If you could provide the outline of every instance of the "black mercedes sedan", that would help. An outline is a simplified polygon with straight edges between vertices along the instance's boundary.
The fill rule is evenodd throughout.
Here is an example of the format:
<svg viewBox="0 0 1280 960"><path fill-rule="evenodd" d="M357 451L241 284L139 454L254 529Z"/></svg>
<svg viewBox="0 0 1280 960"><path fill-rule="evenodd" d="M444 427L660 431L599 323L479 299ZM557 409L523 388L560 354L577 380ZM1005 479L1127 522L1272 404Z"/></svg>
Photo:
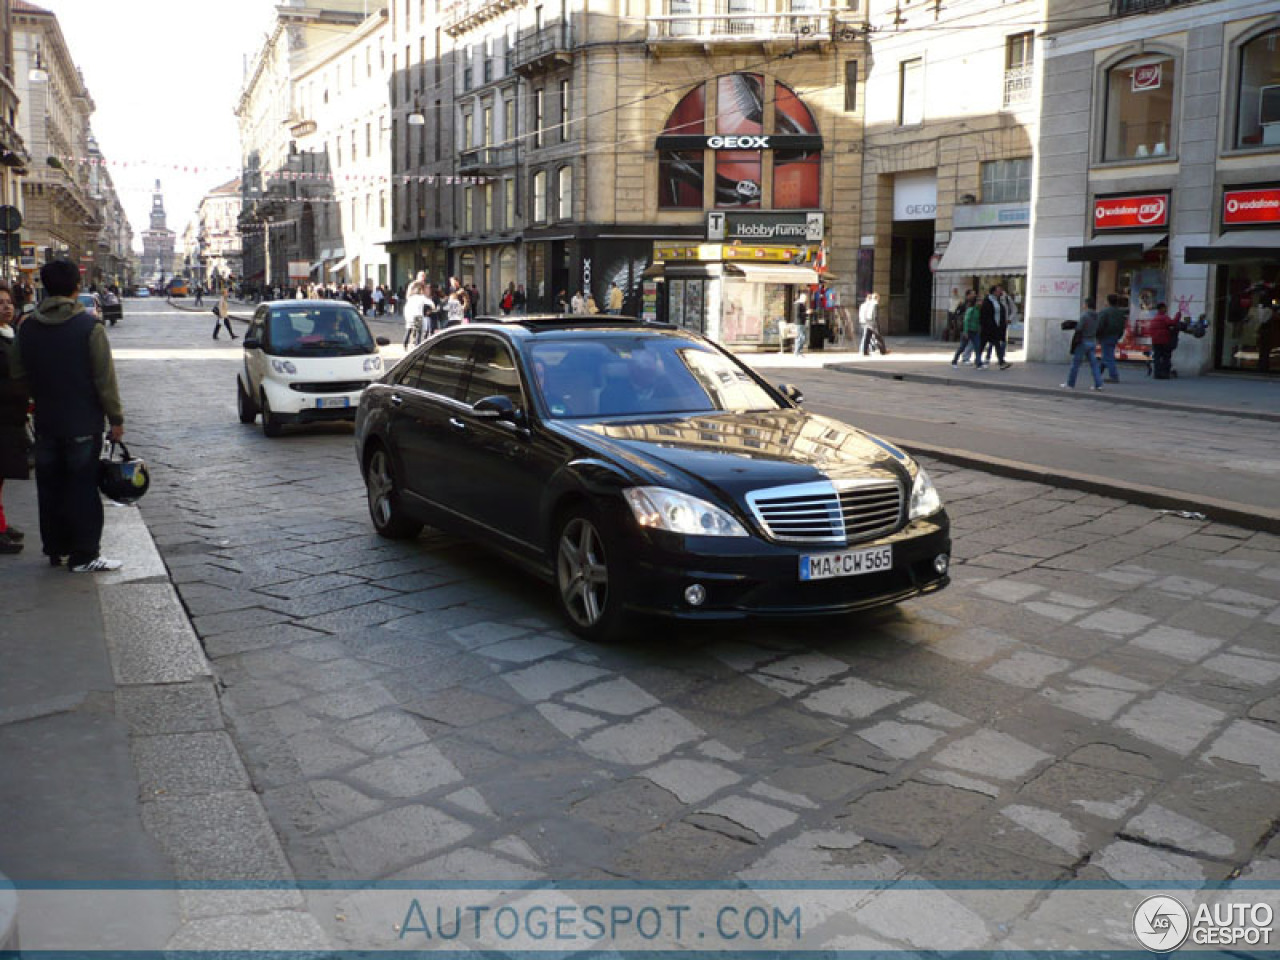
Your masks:
<svg viewBox="0 0 1280 960"><path fill-rule="evenodd" d="M388 538L414 538L426 524L467 535L517 560L550 582L571 630L600 641L620 633L635 613L694 619L837 614L897 602L944 587L949 581L950 523L926 470L897 448L844 423L803 411L794 387L774 388L718 345L685 330L633 321L551 317L453 327L425 342L362 394L354 436L375 530Z"/></svg>

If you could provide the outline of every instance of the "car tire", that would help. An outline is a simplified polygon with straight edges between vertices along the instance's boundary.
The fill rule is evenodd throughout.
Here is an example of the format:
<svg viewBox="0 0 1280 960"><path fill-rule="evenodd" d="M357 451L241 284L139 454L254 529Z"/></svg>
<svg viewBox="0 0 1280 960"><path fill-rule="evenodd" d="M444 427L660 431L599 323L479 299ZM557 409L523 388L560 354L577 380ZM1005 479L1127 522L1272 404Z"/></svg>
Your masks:
<svg viewBox="0 0 1280 960"><path fill-rule="evenodd" d="M425 524L406 515L401 499L401 492L392 455L378 442L372 448L365 465L364 473L370 517L376 532L384 538L395 540L415 539Z"/></svg>
<svg viewBox="0 0 1280 960"><path fill-rule="evenodd" d="M241 380L238 376L236 379L237 409L240 424L253 424L259 412L245 389Z"/></svg>
<svg viewBox="0 0 1280 960"><path fill-rule="evenodd" d="M622 631L623 578L619 576L618 554L609 538L597 512L584 503L563 513L557 526L554 542L554 571L557 602L572 631L585 639L595 642L607 642L618 638Z"/></svg>
<svg viewBox="0 0 1280 960"><path fill-rule="evenodd" d="M263 435L269 438L281 437L283 431L283 424L279 417L272 412L266 394L262 393L259 404L261 416Z"/></svg>

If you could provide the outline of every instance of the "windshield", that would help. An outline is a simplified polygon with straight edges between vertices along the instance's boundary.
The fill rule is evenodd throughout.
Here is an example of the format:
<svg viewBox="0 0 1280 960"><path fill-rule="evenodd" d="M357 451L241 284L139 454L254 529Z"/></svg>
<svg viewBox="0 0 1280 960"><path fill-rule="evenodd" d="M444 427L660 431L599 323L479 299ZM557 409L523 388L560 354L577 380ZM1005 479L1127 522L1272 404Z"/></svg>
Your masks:
<svg viewBox="0 0 1280 960"><path fill-rule="evenodd" d="M779 403L747 371L726 355L696 342L677 338L608 336L596 339L550 340L530 344L528 354L535 384L553 418L612 417L776 410Z"/></svg>
<svg viewBox="0 0 1280 960"><path fill-rule="evenodd" d="M353 307L343 304L287 307L272 310L267 323L268 353L278 356L335 356L374 353L376 348L368 327Z"/></svg>

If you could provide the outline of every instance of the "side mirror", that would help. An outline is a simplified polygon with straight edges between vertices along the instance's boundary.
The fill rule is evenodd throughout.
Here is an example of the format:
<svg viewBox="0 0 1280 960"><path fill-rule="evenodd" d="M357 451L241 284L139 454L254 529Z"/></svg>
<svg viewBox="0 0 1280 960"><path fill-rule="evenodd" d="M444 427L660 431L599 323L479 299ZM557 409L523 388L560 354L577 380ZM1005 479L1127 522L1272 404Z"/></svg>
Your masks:
<svg viewBox="0 0 1280 960"><path fill-rule="evenodd" d="M255 338L244 338L242 341L242 345L243 349L252 350L261 349L261 343L259 339Z"/></svg>
<svg viewBox="0 0 1280 960"><path fill-rule="evenodd" d="M796 406L802 405L804 400L804 396L801 390L793 384L778 384L778 390L782 395Z"/></svg>
<svg viewBox="0 0 1280 960"><path fill-rule="evenodd" d="M375 342L377 346L382 347L389 346L391 342L389 338L384 336L380 336L375 338Z"/></svg>
<svg viewBox="0 0 1280 960"><path fill-rule="evenodd" d="M473 412L478 416L512 424L523 428L525 424L524 414L514 406L509 397L502 395L495 395L483 398L473 405Z"/></svg>

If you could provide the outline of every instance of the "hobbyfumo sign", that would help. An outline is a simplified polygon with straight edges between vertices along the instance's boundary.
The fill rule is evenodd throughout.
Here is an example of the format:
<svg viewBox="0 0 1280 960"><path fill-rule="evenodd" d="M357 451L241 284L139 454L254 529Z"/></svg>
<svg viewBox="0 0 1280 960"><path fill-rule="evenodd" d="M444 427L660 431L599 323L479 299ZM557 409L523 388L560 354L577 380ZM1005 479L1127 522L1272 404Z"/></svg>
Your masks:
<svg viewBox="0 0 1280 960"><path fill-rule="evenodd" d="M707 239L713 241L731 241L735 240L792 243L820 243L825 237L825 214L821 212L742 212L714 211L707 214Z"/></svg>

